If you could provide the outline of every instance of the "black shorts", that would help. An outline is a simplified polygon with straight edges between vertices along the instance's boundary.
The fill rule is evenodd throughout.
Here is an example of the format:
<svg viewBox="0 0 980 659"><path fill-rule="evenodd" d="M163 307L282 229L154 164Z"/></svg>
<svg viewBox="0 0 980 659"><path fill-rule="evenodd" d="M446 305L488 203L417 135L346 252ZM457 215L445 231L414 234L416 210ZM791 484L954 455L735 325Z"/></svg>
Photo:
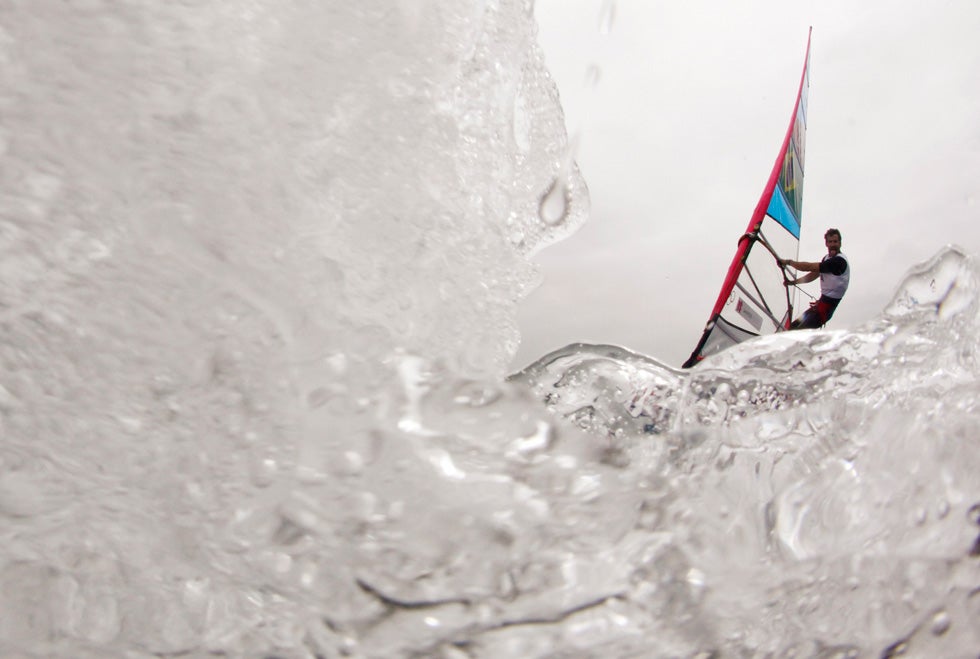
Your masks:
<svg viewBox="0 0 980 659"><path fill-rule="evenodd" d="M841 300L822 295L817 301L813 302L800 318L791 325L791 329L814 329L824 326L832 317Z"/></svg>

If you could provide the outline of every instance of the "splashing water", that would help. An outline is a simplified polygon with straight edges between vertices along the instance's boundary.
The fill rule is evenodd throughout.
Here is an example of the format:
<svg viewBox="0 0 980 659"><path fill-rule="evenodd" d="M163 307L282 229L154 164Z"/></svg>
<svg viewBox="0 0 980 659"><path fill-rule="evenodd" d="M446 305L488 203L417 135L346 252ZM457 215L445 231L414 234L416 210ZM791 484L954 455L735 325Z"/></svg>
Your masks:
<svg viewBox="0 0 980 659"><path fill-rule="evenodd" d="M784 333L737 346L706 361L691 371L679 371L615 346L573 345L547 356L511 378L529 387L554 413L604 441L606 460L645 480L637 484L643 498L636 525L664 533L689 568L683 611L710 642L685 645L686 651L717 649L768 656L970 656L980 640L974 621L980 609L978 594L980 463L975 428L980 392L977 378L980 328L980 268L974 258L950 247L910 273L883 314L858 330Z"/></svg>
<svg viewBox="0 0 980 659"><path fill-rule="evenodd" d="M514 305L536 280L526 255L575 230L588 203L574 167L567 171L567 210L555 222L541 221L540 205L568 153L557 95L537 52L528 2L313 4L309 2L87 2L13 4L0 10L0 531L0 655L22 657L241 657L741 656L965 656L977 647L977 356L978 274L975 260L952 248L913 272L880 318L857 331L800 333L746 344L683 374L617 348L570 347L505 382L500 377L515 348Z"/></svg>

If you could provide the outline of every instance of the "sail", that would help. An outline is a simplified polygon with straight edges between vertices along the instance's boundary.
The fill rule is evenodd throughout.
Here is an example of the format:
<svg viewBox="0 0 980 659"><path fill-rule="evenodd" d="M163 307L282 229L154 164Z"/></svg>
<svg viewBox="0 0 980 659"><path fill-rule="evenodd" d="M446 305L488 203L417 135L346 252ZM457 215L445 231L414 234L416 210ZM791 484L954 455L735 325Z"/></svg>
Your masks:
<svg viewBox="0 0 980 659"><path fill-rule="evenodd" d="M736 252L699 343L683 366L688 369L704 358L750 338L788 329L793 313L794 287L785 286L786 272L777 259L795 259L798 253L802 214L802 203L810 41L808 36L805 61L790 125L766 185L744 233L739 239Z"/></svg>

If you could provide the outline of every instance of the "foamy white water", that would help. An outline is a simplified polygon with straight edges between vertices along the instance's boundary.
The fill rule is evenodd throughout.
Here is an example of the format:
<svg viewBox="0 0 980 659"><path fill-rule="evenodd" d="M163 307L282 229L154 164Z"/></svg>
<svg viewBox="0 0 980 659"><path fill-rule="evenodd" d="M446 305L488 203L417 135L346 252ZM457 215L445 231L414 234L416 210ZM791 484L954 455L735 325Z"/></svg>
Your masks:
<svg viewBox="0 0 980 659"><path fill-rule="evenodd" d="M530 3L371 2L321 8L289 1L154 3L19 3L0 8L0 616L0 654L13 657L658 656L764 655L829 656L973 656L977 613L977 269L973 259L952 249L912 274L881 318L856 332L807 333L743 346L687 374L644 358L581 347L541 361L512 382L501 381L518 339L513 308L536 281L527 255L573 230L587 213L585 186L567 160L562 109L535 45Z"/></svg>

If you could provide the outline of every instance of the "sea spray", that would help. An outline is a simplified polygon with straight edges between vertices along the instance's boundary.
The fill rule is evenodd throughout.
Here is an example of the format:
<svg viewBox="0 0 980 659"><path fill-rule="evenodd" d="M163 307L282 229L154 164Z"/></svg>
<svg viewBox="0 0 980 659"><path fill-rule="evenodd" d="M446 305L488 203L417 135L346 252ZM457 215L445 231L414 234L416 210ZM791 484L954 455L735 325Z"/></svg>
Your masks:
<svg viewBox="0 0 980 659"><path fill-rule="evenodd" d="M543 224L536 213L565 156L564 121L536 43L528 2L317 5L285 1L248 3L30 3L0 8L0 157L0 498L1 653L63 656L224 652L239 655L360 653L373 619L385 613L389 580L417 579L454 555L438 532L460 519L472 499L454 494L455 506L428 503L430 468L454 462L429 447L413 460L414 442L390 442L404 420L401 360L422 359L456 375L499 377L517 347L514 307L537 278L525 255L573 230L585 218L585 188L573 166L564 171L569 206L561 219ZM374 477L386 488L403 468L423 487L388 498L374 490ZM398 519L387 538L373 525Z"/></svg>

